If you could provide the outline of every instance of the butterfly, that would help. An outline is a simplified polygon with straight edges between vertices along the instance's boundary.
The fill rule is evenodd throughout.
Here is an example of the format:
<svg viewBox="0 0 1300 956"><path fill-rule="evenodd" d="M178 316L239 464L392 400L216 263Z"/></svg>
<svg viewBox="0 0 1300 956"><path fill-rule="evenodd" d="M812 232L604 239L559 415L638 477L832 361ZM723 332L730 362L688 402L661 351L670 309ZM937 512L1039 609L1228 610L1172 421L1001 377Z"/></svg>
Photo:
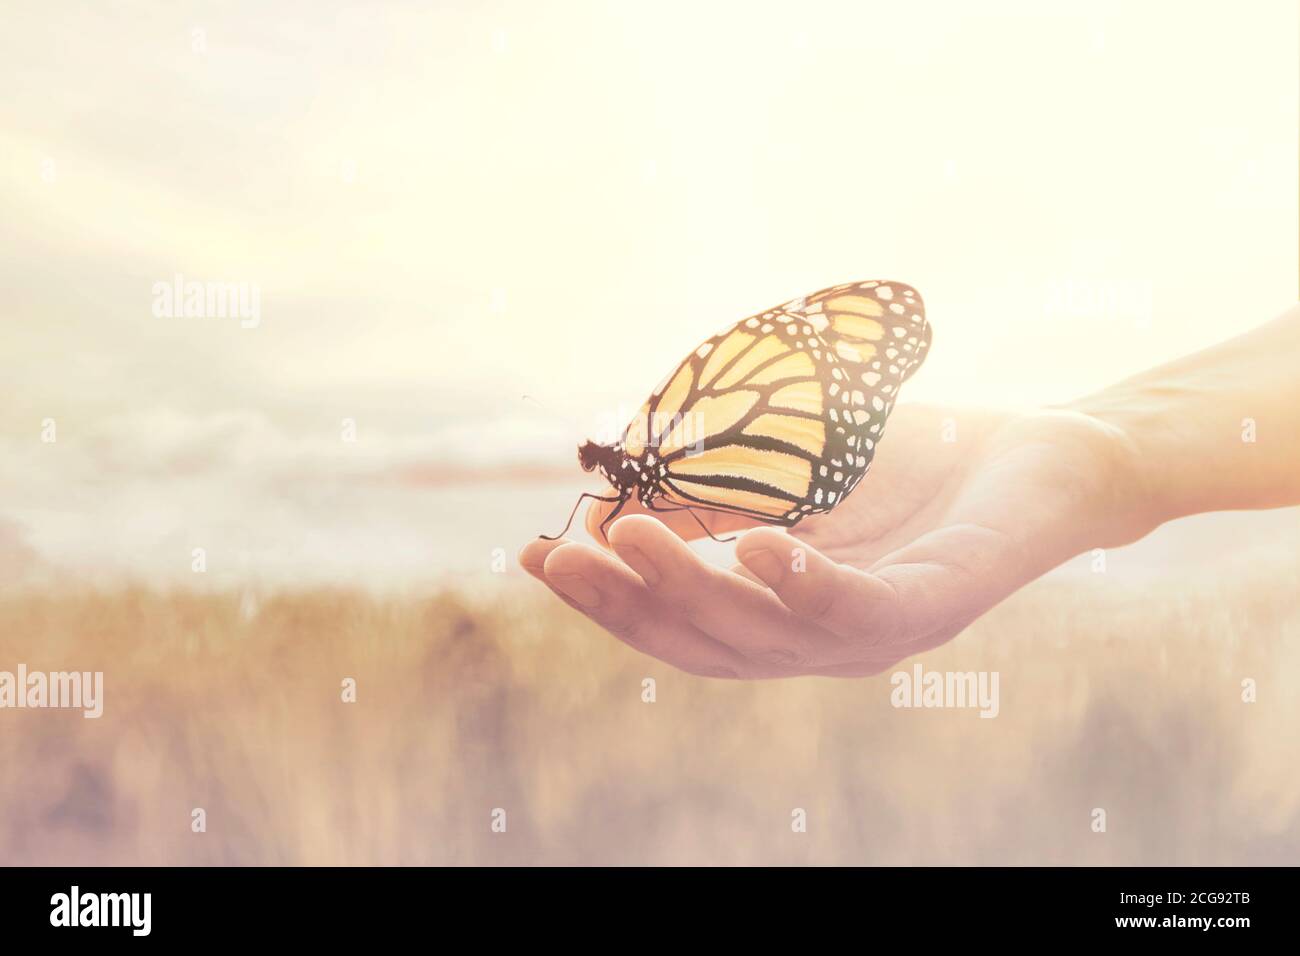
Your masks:
<svg viewBox="0 0 1300 956"><path fill-rule="evenodd" d="M905 283L877 280L836 285L740 320L702 343L659 384L614 444L582 443L577 454L584 471L598 470L614 491L613 495L582 494L560 536L566 532L584 498L617 504L599 528L602 531L632 497L650 511L690 511L701 510L734 514L790 528L809 515L829 512L851 494L868 470L900 388L926 358L932 336L920 295Z"/></svg>

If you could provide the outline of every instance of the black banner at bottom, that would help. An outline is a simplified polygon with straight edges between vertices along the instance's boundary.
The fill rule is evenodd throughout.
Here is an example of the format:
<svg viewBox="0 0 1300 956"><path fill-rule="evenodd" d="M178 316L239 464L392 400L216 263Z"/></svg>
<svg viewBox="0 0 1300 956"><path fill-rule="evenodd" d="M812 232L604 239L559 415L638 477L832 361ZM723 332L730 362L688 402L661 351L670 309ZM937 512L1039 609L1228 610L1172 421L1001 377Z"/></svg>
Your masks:
<svg viewBox="0 0 1300 956"><path fill-rule="evenodd" d="M417 928L437 926L440 932L476 925L486 941L512 926L542 937L552 932L577 940L584 931L627 920L629 933L661 931L666 923L692 924L734 940L756 930L762 935L816 925L864 928L865 923L924 926L925 942L984 939L1037 941L1102 937L1179 945L1197 938L1227 945L1285 931L1292 922L1293 869L1178 868L822 869L805 870L265 869L34 868L1 870L0 916L7 940L91 943L147 939L176 943L287 939L296 943L394 940Z"/></svg>

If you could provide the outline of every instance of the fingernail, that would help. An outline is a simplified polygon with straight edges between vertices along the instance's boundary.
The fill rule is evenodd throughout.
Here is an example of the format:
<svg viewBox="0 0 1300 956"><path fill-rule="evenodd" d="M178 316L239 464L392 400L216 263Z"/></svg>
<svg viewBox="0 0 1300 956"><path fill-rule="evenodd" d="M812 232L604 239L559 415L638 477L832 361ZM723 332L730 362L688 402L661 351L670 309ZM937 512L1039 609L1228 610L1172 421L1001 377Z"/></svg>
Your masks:
<svg viewBox="0 0 1300 956"><path fill-rule="evenodd" d="M640 549L633 547L624 547L618 550L619 555L645 582L648 586L653 587L659 583L661 576L658 570Z"/></svg>
<svg viewBox="0 0 1300 956"><path fill-rule="evenodd" d="M598 607L600 603L600 593L584 577L574 574L552 574L547 576L547 580L570 598L582 606L590 608Z"/></svg>
<svg viewBox="0 0 1300 956"><path fill-rule="evenodd" d="M760 549L740 555L741 562L771 587L779 584L784 577L785 571L785 564L776 554L769 550Z"/></svg>

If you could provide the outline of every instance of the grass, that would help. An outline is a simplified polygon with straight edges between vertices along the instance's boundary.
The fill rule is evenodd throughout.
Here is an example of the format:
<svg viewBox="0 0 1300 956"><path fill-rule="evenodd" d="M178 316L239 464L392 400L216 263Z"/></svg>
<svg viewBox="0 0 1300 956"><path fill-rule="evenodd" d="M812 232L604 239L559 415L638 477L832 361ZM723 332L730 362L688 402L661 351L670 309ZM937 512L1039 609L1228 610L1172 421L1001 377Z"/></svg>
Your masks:
<svg viewBox="0 0 1300 956"><path fill-rule="evenodd" d="M1006 602L954 642L920 659L927 669L998 670L1002 713L990 721L970 711L893 709L888 677L739 684L690 678L624 647L524 580L509 577L471 591L388 599L330 590L272 595L251 615L236 594L154 593L11 594L0 599L0 668L104 670L106 714L96 721L68 711L0 710L0 864L780 864L1281 864L1300 859L1300 653L1299 562L1139 587L1112 580L1042 581ZM792 809L807 810L808 832L791 832ZM1257 681L1258 702L1241 702L1242 679ZM345 677L357 680L357 703L340 701ZM506 809L507 832L491 832L492 809ZM207 832L191 832L191 810L206 810ZM1106 809L1107 832L1093 833L1091 812ZM656 680L656 702L642 702L642 680Z"/></svg>

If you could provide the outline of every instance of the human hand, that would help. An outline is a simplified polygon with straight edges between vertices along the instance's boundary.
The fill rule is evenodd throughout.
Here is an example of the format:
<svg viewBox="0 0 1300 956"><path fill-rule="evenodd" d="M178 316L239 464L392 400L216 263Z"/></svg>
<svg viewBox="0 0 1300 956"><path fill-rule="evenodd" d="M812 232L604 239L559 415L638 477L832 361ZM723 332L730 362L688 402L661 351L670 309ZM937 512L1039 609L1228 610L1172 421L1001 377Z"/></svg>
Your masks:
<svg viewBox="0 0 1300 956"><path fill-rule="evenodd" d="M611 524L608 538L614 554L567 540L530 542L520 553L520 564L557 594L629 645L693 674L735 678L764 678L801 675L860 676L877 673L918 652L943 644L1012 592L1087 547L1127 544L1155 526L1132 447L1122 431L1088 415L1064 410L1018 415L901 405L895 412L872 469L855 492L831 513L806 519L789 533L728 514L696 512L714 534L751 528L735 547L740 564L729 571L707 564L681 540L703 534L690 513L630 514ZM588 511L587 527L594 530L613 505L600 504Z"/></svg>

